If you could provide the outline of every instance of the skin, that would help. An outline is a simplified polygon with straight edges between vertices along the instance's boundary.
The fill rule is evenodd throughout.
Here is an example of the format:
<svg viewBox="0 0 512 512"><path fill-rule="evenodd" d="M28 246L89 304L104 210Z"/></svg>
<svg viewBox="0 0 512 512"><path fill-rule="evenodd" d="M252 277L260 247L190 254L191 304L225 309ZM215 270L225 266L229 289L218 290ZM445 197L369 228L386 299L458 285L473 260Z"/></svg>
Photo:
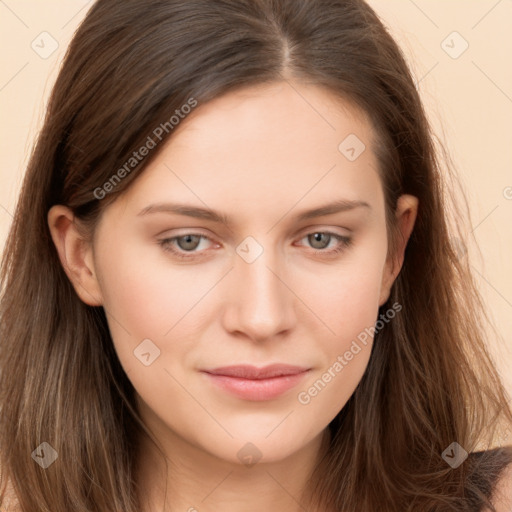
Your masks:
<svg viewBox="0 0 512 512"><path fill-rule="evenodd" d="M234 92L197 107L181 124L165 147L129 189L104 211L90 244L80 238L72 212L61 204L51 208L48 221L62 264L80 298L89 305L102 305L106 311L113 342L124 369L136 389L139 411L169 460L168 470L149 440L142 440L138 476L147 510L250 511L262 510L299 511L302 491L327 440L327 426L350 398L367 367L372 338L308 404L299 403L298 393L312 387L366 328L373 326L403 263L404 251L415 222L418 204L415 197L401 196L395 215L403 238L392 257L388 257L384 197L373 148L374 133L368 118L353 105L316 86L282 81ZM236 364L263 366L277 361L312 368L297 387L272 400L259 402L237 398L217 388L198 370ZM220 211L230 217L230 225L166 212L137 215L149 204L173 201ZM204 235L190 260L179 259L157 242L188 233ZM369 206L298 221L297 214L341 198L366 202ZM355 134L367 147L357 159L351 162L337 148L349 134ZM147 367L133 353L143 339L151 339L161 354ZM264 251L250 264L235 251L249 235ZM315 241L312 234L329 232L352 239L346 248L334 237ZM243 447L260 460L247 467L237 454ZM187 242L181 238L181 252L186 254ZM328 256L326 252L337 247L342 251ZM179 251L178 239L168 244Z"/></svg>

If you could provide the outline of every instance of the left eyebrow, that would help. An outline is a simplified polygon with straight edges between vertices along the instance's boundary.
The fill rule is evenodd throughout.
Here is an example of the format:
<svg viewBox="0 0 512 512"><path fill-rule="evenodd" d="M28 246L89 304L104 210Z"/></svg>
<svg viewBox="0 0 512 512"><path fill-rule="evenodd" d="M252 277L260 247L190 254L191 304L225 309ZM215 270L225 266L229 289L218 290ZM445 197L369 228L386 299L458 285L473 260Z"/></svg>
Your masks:
<svg viewBox="0 0 512 512"><path fill-rule="evenodd" d="M230 218L225 213L202 207L191 205L176 203L156 203L143 208L136 216L142 216L147 214L160 212L188 216L196 218L204 219L228 225L231 223ZM367 208L371 210L371 206L366 201L356 200L340 199L330 203L306 210L304 210L297 214L295 218L298 222L322 216L353 210L357 208Z"/></svg>
<svg viewBox="0 0 512 512"><path fill-rule="evenodd" d="M301 221L307 220L313 218L351 210L362 207L371 210L371 206L367 202L359 200L353 200L342 199L311 209L303 211L296 216L296 220Z"/></svg>

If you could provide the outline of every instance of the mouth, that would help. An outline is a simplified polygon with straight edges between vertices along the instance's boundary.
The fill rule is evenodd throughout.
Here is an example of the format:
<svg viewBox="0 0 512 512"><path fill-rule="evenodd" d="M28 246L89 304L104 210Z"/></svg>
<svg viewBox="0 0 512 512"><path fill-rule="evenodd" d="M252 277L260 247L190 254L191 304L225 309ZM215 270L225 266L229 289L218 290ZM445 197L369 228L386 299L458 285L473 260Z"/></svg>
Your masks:
<svg viewBox="0 0 512 512"><path fill-rule="evenodd" d="M278 397L296 386L309 372L310 368L280 364L275 364L260 368L248 365L244 365L224 367L201 371L217 388L246 400L257 401L261 401L270 400Z"/></svg>

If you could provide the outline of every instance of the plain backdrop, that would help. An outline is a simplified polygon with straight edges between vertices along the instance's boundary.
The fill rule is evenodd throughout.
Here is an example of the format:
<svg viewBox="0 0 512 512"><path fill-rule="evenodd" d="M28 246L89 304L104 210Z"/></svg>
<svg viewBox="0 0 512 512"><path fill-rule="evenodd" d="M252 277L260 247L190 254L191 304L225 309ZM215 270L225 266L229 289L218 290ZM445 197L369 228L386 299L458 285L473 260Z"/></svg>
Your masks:
<svg viewBox="0 0 512 512"><path fill-rule="evenodd" d="M490 314L503 338L500 342L490 335L489 344L511 395L512 391L512 273L511 265L512 233L510 226L512 219L512 67L509 60L512 47L512 0L369 0L371 4L389 28L405 52L436 133L448 150L457 168L470 205L471 217L466 228L466 235L474 235L481 252L470 246L469 258ZM24 0L0 0L0 33L2 53L2 65L0 69L0 109L2 119L0 137L0 251L4 245L30 151L41 122L46 101L68 43L93 2L82 0Z"/></svg>

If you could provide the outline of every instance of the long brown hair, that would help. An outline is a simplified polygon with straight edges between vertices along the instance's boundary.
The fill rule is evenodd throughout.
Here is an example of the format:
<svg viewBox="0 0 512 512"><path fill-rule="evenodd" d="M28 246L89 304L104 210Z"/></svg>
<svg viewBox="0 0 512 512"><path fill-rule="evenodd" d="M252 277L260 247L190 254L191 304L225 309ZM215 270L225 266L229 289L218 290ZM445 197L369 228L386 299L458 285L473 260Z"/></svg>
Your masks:
<svg viewBox="0 0 512 512"><path fill-rule="evenodd" d="M45 119L27 169L1 266L0 389L0 464L3 480L11 482L22 511L84 512L140 511L133 457L141 435L149 434L135 409L134 390L115 353L103 308L86 305L79 299L61 265L47 226L47 212L55 203L69 206L91 235L104 207L120 196L154 158L174 131L169 118L192 98L200 105L237 88L293 78L327 88L335 95L348 99L368 113L378 138L375 148L386 199L386 219L392 228L397 197L406 193L420 198L418 216L402 268L383 311L396 302L402 305L402 313L377 332L368 367L352 398L329 425L332 436L326 456L319 462L310 481L312 502L332 511L474 511L487 501L493 483L509 459L504 449L471 458L454 470L444 460L441 453L455 441L469 452L491 448L499 425L512 425L504 391L485 345L486 314L466 260L451 240L463 239L460 213L446 201L450 166L442 164L413 79L400 50L372 9L362 0L98 0L72 39L50 99ZM154 149L102 195L97 193L161 125L165 126ZM30 456L44 441L56 450L59 459L44 470Z"/></svg>

